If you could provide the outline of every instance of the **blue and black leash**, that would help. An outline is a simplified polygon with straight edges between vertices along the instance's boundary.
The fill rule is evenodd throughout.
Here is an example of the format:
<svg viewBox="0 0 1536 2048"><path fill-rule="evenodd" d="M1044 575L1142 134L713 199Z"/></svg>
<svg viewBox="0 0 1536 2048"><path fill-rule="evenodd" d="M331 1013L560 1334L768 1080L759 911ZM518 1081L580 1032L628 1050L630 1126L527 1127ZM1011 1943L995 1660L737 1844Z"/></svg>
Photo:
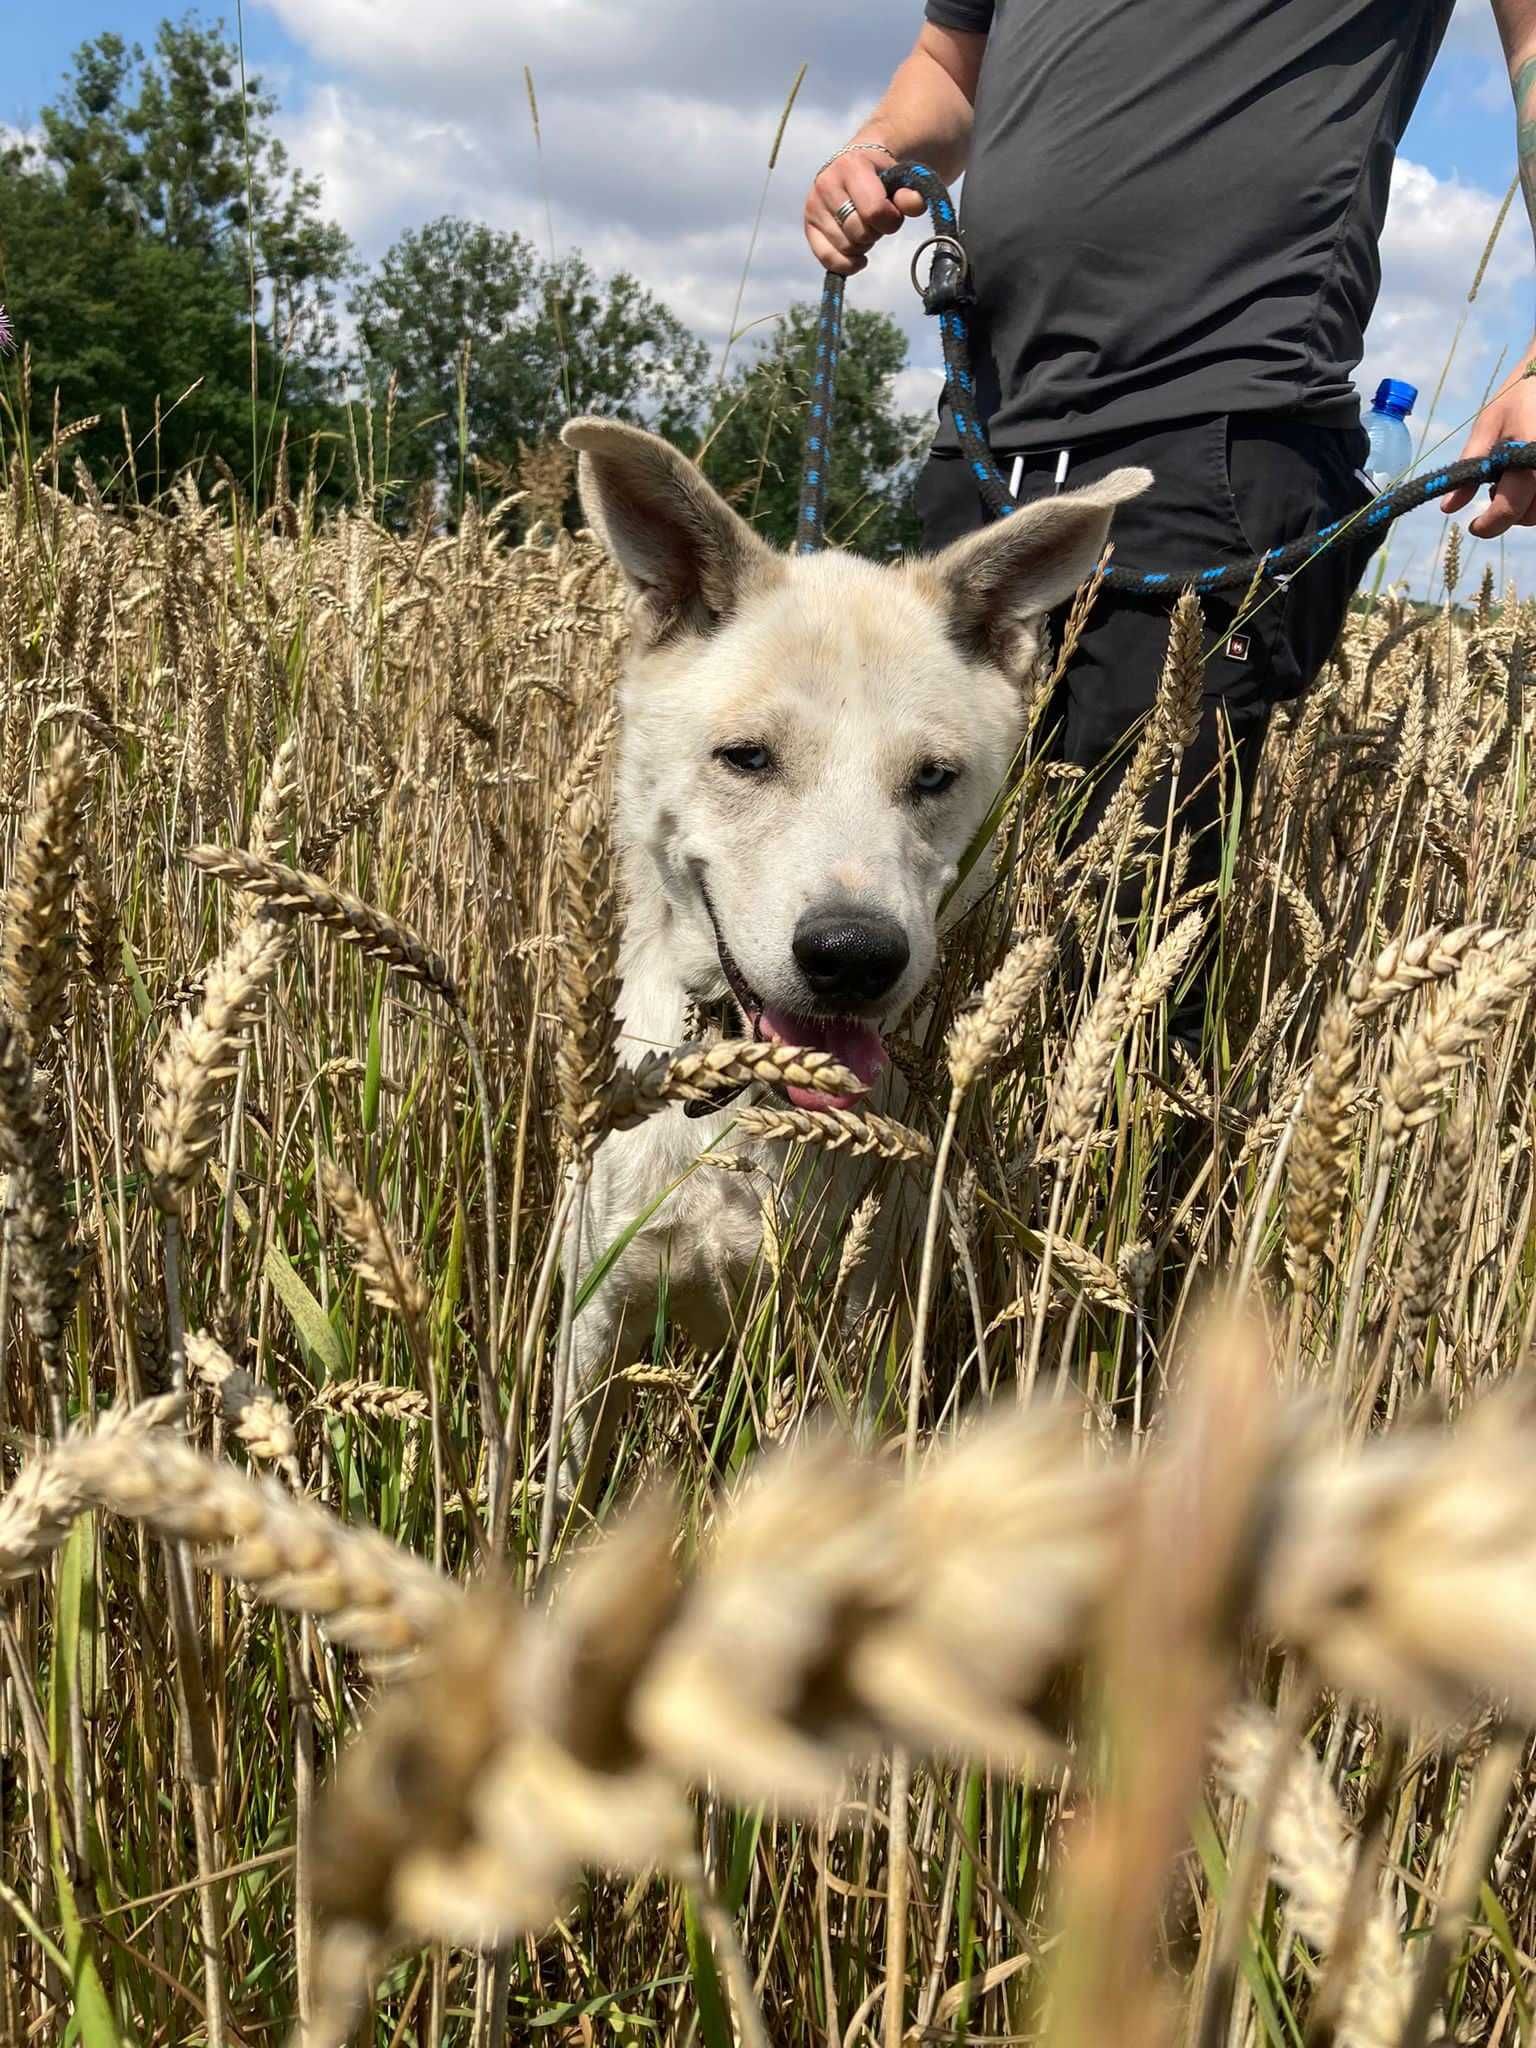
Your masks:
<svg viewBox="0 0 1536 2048"><path fill-rule="evenodd" d="M927 313L938 318L949 405L961 448L989 517L1003 517L1020 509L993 458L984 421L977 409L968 316L975 297L953 203L944 182L921 162L890 166L880 174L888 196L903 188L917 191L927 202L933 233L914 253L911 272ZM1103 579L1111 588L1139 595L1157 595L1192 587L1200 592L1251 586L1257 576L1281 585L1345 531L1379 535L1398 518L1433 499L1468 484L1490 483L1506 469L1536 469L1536 442L1505 441L1485 456L1468 458L1399 483L1353 515L1248 560L1181 574L1140 570L1112 561ZM812 554L825 545L826 500L836 367L841 340L845 279L829 272L823 288L799 508L798 551ZM917 282L917 263L928 248L936 250L926 285Z"/></svg>

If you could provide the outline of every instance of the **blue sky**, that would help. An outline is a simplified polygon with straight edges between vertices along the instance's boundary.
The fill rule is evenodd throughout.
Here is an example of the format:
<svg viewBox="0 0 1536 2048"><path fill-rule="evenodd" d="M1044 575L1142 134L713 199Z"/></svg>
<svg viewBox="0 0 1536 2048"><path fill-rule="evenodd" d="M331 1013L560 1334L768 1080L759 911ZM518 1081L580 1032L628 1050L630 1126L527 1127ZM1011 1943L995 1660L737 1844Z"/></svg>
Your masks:
<svg viewBox="0 0 1536 2048"><path fill-rule="evenodd" d="M556 242L581 246L600 267L626 265L718 344L729 325L772 132L797 60L812 64L771 189L742 315L758 320L816 287L798 231L799 196L809 171L862 117L914 30L919 0L779 0L767 10L734 0L321 0L247 0L244 26L248 63L282 99L282 129L298 162L323 178L330 208L370 258L398 231L445 211L470 213L544 237L546 185ZM1444 50L1404 142L1384 248L1384 287L1360 379L1367 389L1389 371L1432 389L1462 312L1479 251L1514 165L1514 117L1487 0L1459 0ZM148 42L164 9L148 0L61 0L39 7L11 2L0 25L0 125L29 127L82 40L105 29ZM1473 411L1499 359L1516 360L1536 321L1536 261L1518 200L1478 304L1469 311L1431 435L1438 439ZM911 311L904 262L892 249L854 289L904 319L914 344L904 397L926 407L937 382L932 344ZM1419 584L1429 574L1442 523L1426 512L1397 530L1391 568ZM533 158L520 70L526 61L538 80L544 131L543 163ZM1536 534L1507 551L1527 588L1536 583ZM202 9L234 28L233 8Z"/></svg>

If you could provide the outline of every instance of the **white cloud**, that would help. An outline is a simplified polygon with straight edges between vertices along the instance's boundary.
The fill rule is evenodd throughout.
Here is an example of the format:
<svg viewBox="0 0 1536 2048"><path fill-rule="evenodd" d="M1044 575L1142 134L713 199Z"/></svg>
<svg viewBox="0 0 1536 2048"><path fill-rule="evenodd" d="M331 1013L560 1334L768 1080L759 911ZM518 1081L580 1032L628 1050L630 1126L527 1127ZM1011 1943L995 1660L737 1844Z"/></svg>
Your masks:
<svg viewBox="0 0 1536 2048"><path fill-rule="evenodd" d="M40 124L22 126L0 120L0 151L15 148L40 149L45 141L45 133Z"/></svg>
<svg viewBox="0 0 1536 2048"><path fill-rule="evenodd" d="M1467 296L1503 197L1399 159L1382 244L1383 290L1370 326L1358 381L1367 401L1382 376L1406 378L1422 390L1414 434L1429 460L1450 461L1460 454L1470 424L1495 378L1506 378L1530 344L1531 229L1517 200L1499 237L1474 302ZM1422 591L1436 572L1446 522L1436 509L1427 508L1395 526L1388 553L1388 574ZM1507 569L1526 588L1536 587L1536 533L1522 531L1509 538L1494 566ZM1466 558L1480 576L1485 544L1471 540Z"/></svg>
<svg viewBox="0 0 1536 2048"><path fill-rule="evenodd" d="M532 69L542 110L548 93L570 92L607 99L611 92L648 87L737 107L780 106L799 65L806 64L805 104L839 109L853 97L871 99L915 36L921 15L917 0L843 0L833 9L820 0L784 0L749 11L733 0L541 0L538 6L509 7L504 0L442 0L430 8L415 0L262 0L295 39L331 68L411 92L419 101L490 110L502 118L523 114L523 66Z"/></svg>
<svg viewBox="0 0 1536 2048"><path fill-rule="evenodd" d="M1458 0L1443 44L1446 51L1488 61L1503 70L1503 60L1500 39L1489 0Z"/></svg>

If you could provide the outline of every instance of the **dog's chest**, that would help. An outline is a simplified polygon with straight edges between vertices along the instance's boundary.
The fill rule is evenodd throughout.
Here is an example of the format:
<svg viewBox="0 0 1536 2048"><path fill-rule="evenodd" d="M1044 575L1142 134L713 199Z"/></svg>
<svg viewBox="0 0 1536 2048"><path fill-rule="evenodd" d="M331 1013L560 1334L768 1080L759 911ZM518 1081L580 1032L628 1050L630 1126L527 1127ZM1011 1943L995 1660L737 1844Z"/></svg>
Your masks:
<svg viewBox="0 0 1536 2048"><path fill-rule="evenodd" d="M664 1298L668 1317L706 1347L721 1344L730 1332L730 1307L762 1253L765 1223L775 1198L775 1175L729 1169L711 1164L712 1143L730 1159L729 1115L691 1120L672 1110L631 1132L614 1135L600 1151L593 1186L592 1236L599 1246L641 1217L617 1262L614 1278L631 1305Z"/></svg>

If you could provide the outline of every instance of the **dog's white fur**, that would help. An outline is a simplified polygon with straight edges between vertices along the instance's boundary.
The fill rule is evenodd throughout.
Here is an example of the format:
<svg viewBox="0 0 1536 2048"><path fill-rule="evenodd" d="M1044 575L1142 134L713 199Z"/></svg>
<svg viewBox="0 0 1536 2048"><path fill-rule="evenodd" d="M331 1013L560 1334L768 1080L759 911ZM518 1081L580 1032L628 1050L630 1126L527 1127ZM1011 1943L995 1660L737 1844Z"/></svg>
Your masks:
<svg viewBox="0 0 1536 2048"><path fill-rule="evenodd" d="M705 888L721 940L754 992L780 1013L816 1008L790 947L798 919L829 905L893 918L907 935L909 963L871 1021L888 1026L912 1002L935 964L941 903L1012 766L1023 732L1022 680L1037 646L1040 619L1079 585L1101 555L1114 507L1151 481L1145 470L1121 470L1090 487L1039 502L927 559L880 566L838 550L788 558L767 547L677 451L641 430L592 418L570 422L563 438L579 452L583 510L632 589L633 652L622 684L615 827L629 906L622 954L622 1023L630 1055L679 1042L688 1000L727 992ZM590 1482L602 1464L619 1405L609 1384L602 1428L592 1427L604 1374L633 1360L649 1341L664 1284L667 1314L709 1349L728 1340L731 1299L762 1248L762 1183L756 1175L686 1169L729 1129L734 1109L690 1119L677 1108L602 1143L595 1161L580 1243L567 1246L567 1285L575 1284L629 1223L686 1174L627 1245L575 1322L572 1434ZM774 771L747 776L720 759L721 748L768 747ZM959 770L949 790L924 798L912 789L921 762ZM983 860L947 912L957 916L990 876ZM857 1194L817 1205L835 1224Z"/></svg>

